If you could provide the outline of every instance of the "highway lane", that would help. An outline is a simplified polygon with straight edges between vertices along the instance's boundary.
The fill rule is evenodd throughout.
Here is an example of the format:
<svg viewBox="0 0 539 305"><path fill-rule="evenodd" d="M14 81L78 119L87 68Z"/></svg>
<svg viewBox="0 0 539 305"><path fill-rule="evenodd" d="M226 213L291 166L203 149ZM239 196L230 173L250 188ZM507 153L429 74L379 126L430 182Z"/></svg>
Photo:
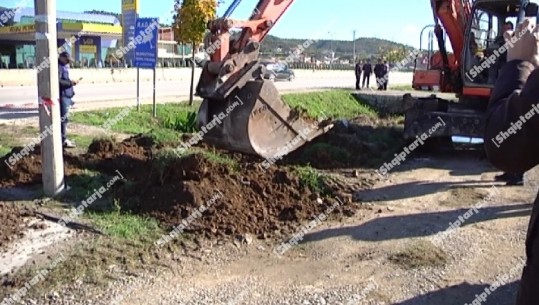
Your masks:
<svg viewBox="0 0 539 305"><path fill-rule="evenodd" d="M80 111L102 109L114 107L136 106L136 82L87 83L83 80L75 89L76 95L73 100L77 103L72 111ZM277 88L281 93L309 91L331 88L348 88L352 89L356 81L349 71L315 71L303 70L296 72L296 78L292 81L281 81L275 82ZM35 119L37 115L37 86L0 87L0 122L16 123L22 119ZM187 101L189 96L190 80L183 78L175 81L160 81L156 83L156 104ZM151 82L140 82L140 104L152 104L153 86ZM410 84L412 77L411 73L396 73L389 78L392 85ZM371 77L371 87L376 82ZM196 75L195 86L198 81L198 75Z"/></svg>
<svg viewBox="0 0 539 305"><path fill-rule="evenodd" d="M280 81L276 82L277 89L284 92L309 90L310 89L335 88L349 88L353 87L355 81L348 71L331 71L328 73L313 73L309 71L302 71L297 73L297 78L292 81ZM86 103L121 100L136 100L136 82L106 83L102 83L88 84L83 81L75 88L76 95L73 100L81 104ZM35 108L37 104L37 86L6 87L0 88L0 107L26 107ZM159 100L165 97L169 100L176 98L183 98L188 97L190 86L189 80L185 79L173 81L161 81L156 83L156 95ZM140 95L143 100L151 99L153 95L153 87L151 82L140 82ZM392 84L410 84L411 80L411 75L400 73L391 79ZM198 74L195 80L195 86L198 81Z"/></svg>

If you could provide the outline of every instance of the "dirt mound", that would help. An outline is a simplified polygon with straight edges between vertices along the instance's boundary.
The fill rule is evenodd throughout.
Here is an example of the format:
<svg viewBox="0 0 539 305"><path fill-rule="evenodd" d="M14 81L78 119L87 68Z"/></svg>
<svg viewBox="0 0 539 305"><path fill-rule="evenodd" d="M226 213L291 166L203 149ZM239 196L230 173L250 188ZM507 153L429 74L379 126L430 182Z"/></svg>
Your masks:
<svg viewBox="0 0 539 305"><path fill-rule="evenodd" d="M137 158L146 158L149 152L156 144L153 138L139 134L123 141L119 143L114 142L112 139L96 139L89 145L87 156L92 156L100 159L104 159L116 157L119 155L128 155Z"/></svg>
<svg viewBox="0 0 539 305"><path fill-rule="evenodd" d="M334 128L327 133L317 138L310 143L302 147L284 158L281 164L308 164L316 168L323 169L328 169L354 167L377 167L384 162L393 158L391 156L402 148L405 143L402 137L402 131L395 120L389 119L381 119L365 116L361 116L349 121L342 120L334 123Z"/></svg>
<svg viewBox="0 0 539 305"><path fill-rule="evenodd" d="M21 154L24 148L22 147L16 147L11 150L13 151L0 159L0 187L10 187L20 185L39 184L42 180L42 168L41 151L40 146L36 146L34 150ZM64 158L65 165L64 170L66 175L71 175L80 172L80 169L73 164L78 164L77 157L65 153Z"/></svg>
<svg viewBox="0 0 539 305"><path fill-rule="evenodd" d="M86 154L66 157L66 174L74 174L87 168L115 176L119 171L128 183L115 185L115 189L110 192L115 198L119 198L124 210L130 210L136 213L155 217L170 229L184 222L186 231L210 237L220 237L248 233L253 234L261 238L276 237L295 232L302 225L331 208L331 215L353 215L355 210L354 206L347 202L341 204L332 196L341 190L336 190L333 194L329 188L324 190L324 194L319 194L306 187L295 172L289 168L275 166L265 169L259 166L260 162L251 162L246 157L234 167L225 162L209 160L205 155L195 154L179 158L173 154L162 154L163 150L155 144L151 138L136 136L119 143L105 139L95 140L90 146ZM41 179L41 162L38 149L31 154L16 163L14 168L2 173L2 184L13 184L39 183Z"/></svg>
<svg viewBox="0 0 539 305"><path fill-rule="evenodd" d="M0 203L0 249L4 247L12 241L18 237L22 237L24 229L25 229L23 217L27 217L32 215L32 213L29 209L22 207L22 208L14 204L10 203Z"/></svg>
<svg viewBox="0 0 539 305"><path fill-rule="evenodd" d="M337 201L331 198L325 199L320 203L317 195L301 184L300 179L288 170L275 167L265 170L253 164L242 164L238 170L232 170L227 166L209 161L200 155L190 155L180 159L175 159L161 168L152 168L151 173L145 181L129 188L121 190L122 202L128 203L126 207L137 213L148 214L160 220L172 228L183 223L185 227L184 231L199 233L209 237L223 237L239 234L250 233L262 238L266 238L295 232L300 224L309 221L316 215L323 213ZM342 206L335 207L334 214L353 214L354 207L345 202Z"/></svg>
<svg viewBox="0 0 539 305"><path fill-rule="evenodd" d="M152 154L152 149L156 147L155 141L150 137L142 135L138 135L117 143L109 139L102 139L94 140L90 145L87 153L82 155L74 155L64 150L64 171L66 176L78 175L86 169L93 169L113 174L116 170L128 173L144 170L143 165ZM40 146L36 146L35 149L25 154L20 154L24 147L15 147L10 154L0 158L0 187L10 187L20 185L39 184L42 180L42 168L41 151ZM12 157L21 156L18 160Z"/></svg>
<svg viewBox="0 0 539 305"><path fill-rule="evenodd" d="M148 161L153 155L158 148L152 138L142 135L138 135L117 143L110 139L98 139L93 141L90 145L87 153L79 157L82 166L91 169L104 173L116 176L119 171L124 177L128 176L133 179L147 172L150 163Z"/></svg>

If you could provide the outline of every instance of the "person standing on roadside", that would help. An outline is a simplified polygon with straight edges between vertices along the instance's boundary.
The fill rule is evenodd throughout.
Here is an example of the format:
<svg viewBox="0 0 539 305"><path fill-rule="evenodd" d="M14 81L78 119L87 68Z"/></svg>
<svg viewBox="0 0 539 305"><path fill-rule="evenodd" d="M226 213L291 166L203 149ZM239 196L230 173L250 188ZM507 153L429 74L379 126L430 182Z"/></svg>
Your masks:
<svg viewBox="0 0 539 305"><path fill-rule="evenodd" d="M360 86L362 70L362 62L358 60L358 61L355 66L356 85L356 90L360 90L361 89Z"/></svg>
<svg viewBox="0 0 539 305"><path fill-rule="evenodd" d="M378 59L378 63L375 65L374 69L374 73L376 78L376 82L378 87L377 89L381 91L382 89L383 91L384 82L383 78L384 74L384 71L385 67L381 59Z"/></svg>
<svg viewBox="0 0 539 305"><path fill-rule="evenodd" d="M60 105L61 125L62 143L64 148L75 148L76 146L73 142L67 139L67 134L68 114L69 110L73 103L72 99L75 94L73 87L77 85L78 81L71 80L69 74L69 63L73 62L73 60L68 52L65 51L59 54L59 75L60 97Z"/></svg>
<svg viewBox="0 0 539 305"><path fill-rule="evenodd" d="M515 45L507 50L507 63L504 64L496 81L487 110L485 136L485 147L489 161L498 168L509 173L523 173L539 164L539 63L539 28L528 19L517 26L516 31L508 31L503 34L506 42L512 38L511 43ZM535 305L539 303L539 195L535 201L529 223L525 247L527 259L522 275L516 305ZM523 117L527 119L520 130L499 145L489 139L493 139ZM514 33L522 33L527 30L519 39L513 39L519 37Z"/></svg>
<svg viewBox="0 0 539 305"><path fill-rule="evenodd" d="M370 85L370 78L373 72L372 66L369 59L363 66L362 68L363 72L363 76L362 85L363 88L371 86Z"/></svg>
<svg viewBox="0 0 539 305"><path fill-rule="evenodd" d="M383 90L387 91L388 84L389 80L389 73L390 69L389 65L387 61L384 61L383 78Z"/></svg>

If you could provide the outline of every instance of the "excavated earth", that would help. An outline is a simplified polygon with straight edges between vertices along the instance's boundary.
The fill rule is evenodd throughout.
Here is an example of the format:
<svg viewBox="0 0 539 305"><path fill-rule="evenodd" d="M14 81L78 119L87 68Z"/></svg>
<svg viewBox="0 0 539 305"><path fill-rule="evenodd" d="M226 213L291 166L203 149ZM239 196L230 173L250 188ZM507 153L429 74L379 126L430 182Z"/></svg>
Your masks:
<svg viewBox="0 0 539 305"><path fill-rule="evenodd" d="M0 202L0 249L2 248L16 239L23 236L25 228L25 218L33 213L26 207L21 207L20 205L16 205L12 203L8 203Z"/></svg>
<svg viewBox="0 0 539 305"><path fill-rule="evenodd" d="M255 162L242 160L237 169L227 165L210 161L201 154L188 155L182 158L160 158L155 156L164 147L159 147L149 139L144 137L134 137L118 144L107 140L98 140L93 142L86 153L78 156L65 153L65 170L67 183L75 176L83 174L88 169L112 176L120 172L126 181L117 184L108 192L115 198L120 199L123 210L129 210L137 214L154 217L162 222L168 229L172 229L204 206L206 210L197 219L188 225L185 231L203 235L210 238L232 236L249 233L261 238L278 237L296 230L298 225L307 222L336 204L338 205L332 212L334 217L354 215L354 207L350 201L336 196L341 188L338 183L331 183L323 193L314 192L302 183L291 167L274 166L265 170ZM0 187L5 188L31 185L41 183L41 161L39 148L33 153L19 161L11 168L6 165L4 159L0 159ZM17 224L16 220L0 221L0 231L9 234ZM9 212L2 215L18 215Z"/></svg>
<svg viewBox="0 0 539 305"><path fill-rule="evenodd" d="M169 230L179 225L193 215L197 219L191 219L184 230L210 238L232 236L249 233L261 238L276 238L297 230L298 225L306 223L332 207L331 217L352 216L355 212L355 205L341 194L351 193L349 186L334 179L325 179L317 192L304 185L291 165L308 164L316 168L327 169L369 164L389 151L388 143L398 144L400 131L388 121L382 122L366 117L360 117L350 122L338 122L333 130L266 169L260 166L262 160L256 157L219 151L223 155L236 160L238 167L208 160L204 154L193 154L178 158L167 157L163 152L169 148L154 142L152 138L140 135L125 140L119 143L103 139L94 141L85 154L75 155L65 152L65 170L67 183L76 176L85 174L89 169L111 177L120 174L126 179L121 183L116 183L107 193L120 202L123 210L156 218ZM5 158L0 159L0 187L7 188L41 183L41 162L39 146L35 151L18 162L11 168L6 165ZM0 224L0 231L11 232L10 228L3 230L5 225L14 226L3 220ZM18 152L23 148L14 148L12 152ZM369 182L365 181L364 187L368 187Z"/></svg>

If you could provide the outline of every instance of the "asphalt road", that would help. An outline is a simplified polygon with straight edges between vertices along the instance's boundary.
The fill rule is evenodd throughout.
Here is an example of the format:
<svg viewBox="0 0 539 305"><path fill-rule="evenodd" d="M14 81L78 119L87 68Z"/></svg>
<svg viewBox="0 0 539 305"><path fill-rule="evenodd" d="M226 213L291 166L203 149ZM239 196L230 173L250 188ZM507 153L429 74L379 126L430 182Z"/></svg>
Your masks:
<svg viewBox="0 0 539 305"><path fill-rule="evenodd" d="M88 110L115 107L123 107L136 104L136 82L100 83L88 84L83 81L75 87L76 96L72 99L76 102L75 110ZM289 81L279 81L275 82L277 89L281 92L297 92L333 88L353 88L355 80L349 71L331 71L327 73L313 73L309 71L302 71L296 74L296 79ZM37 86L30 86L4 87L0 88L0 121L32 117L37 115ZM174 81L161 81L156 83L156 103L175 102L185 101L189 95L190 82L187 78ZM151 82L140 82L140 94L141 104L148 104L153 102L153 86ZM390 78L391 83L395 85L411 84L411 73L397 73ZM371 87L376 81L371 77ZM198 83L198 74L194 82Z"/></svg>

